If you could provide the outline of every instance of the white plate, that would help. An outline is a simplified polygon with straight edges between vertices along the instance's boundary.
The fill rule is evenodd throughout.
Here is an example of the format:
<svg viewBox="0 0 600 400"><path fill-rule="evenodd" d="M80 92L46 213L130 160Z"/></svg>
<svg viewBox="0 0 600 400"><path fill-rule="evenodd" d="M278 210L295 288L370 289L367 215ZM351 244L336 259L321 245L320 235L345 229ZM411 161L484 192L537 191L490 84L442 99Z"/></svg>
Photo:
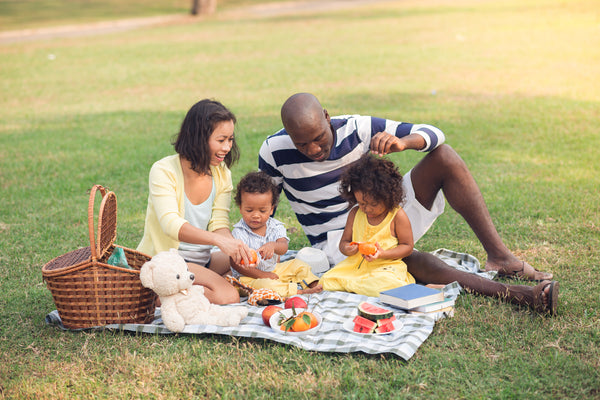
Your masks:
<svg viewBox="0 0 600 400"><path fill-rule="evenodd" d="M401 330L403 326L402 322L397 319L393 321L394 330L389 332L377 333L365 333L355 332L353 328L355 324L354 324L353 320L346 320L343 324L343 328L348 331L354 333L364 335L381 335L392 334L397 332Z"/></svg>
<svg viewBox="0 0 600 400"><path fill-rule="evenodd" d="M316 317L318 322L317 326L305 331L296 332L288 331L281 330L281 326L278 323L283 315L284 319L292 316L293 312L291 308L289 309L285 309L277 312L270 317L269 322L271 328L275 331L285 335L298 336L302 336L312 334L316 332L320 327L322 323L322 317L318 313L308 310ZM296 308L296 315L306 310L303 308Z"/></svg>

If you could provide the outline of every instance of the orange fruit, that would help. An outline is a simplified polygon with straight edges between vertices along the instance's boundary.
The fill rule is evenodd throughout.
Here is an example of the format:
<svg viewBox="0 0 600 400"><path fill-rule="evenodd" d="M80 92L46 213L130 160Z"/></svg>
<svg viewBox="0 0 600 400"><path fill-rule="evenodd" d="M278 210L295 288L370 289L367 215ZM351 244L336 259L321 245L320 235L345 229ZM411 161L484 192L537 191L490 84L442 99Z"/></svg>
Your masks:
<svg viewBox="0 0 600 400"><path fill-rule="evenodd" d="M249 263L250 265L255 264L258 260L258 256L256 251L251 249L250 252L250 256ZM243 259L240 261L240 265L244 265L245 263Z"/></svg>
<svg viewBox="0 0 600 400"><path fill-rule="evenodd" d="M306 330L310 329L311 325L310 317L306 318L302 317L307 314L303 313L301 313L295 318L293 323L291 327L291 331L296 332L306 331Z"/></svg>
<svg viewBox="0 0 600 400"><path fill-rule="evenodd" d="M299 318L300 317L304 314L304 315L308 315L310 319L310 325L309 329L311 329L317 326L318 325L318 321L316 317L313 313L306 311L299 314Z"/></svg>
<svg viewBox="0 0 600 400"><path fill-rule="evenodd" d="M362 242L358 244L359 246L359 252L364 255L373 255L377 252L377 248L375 244L374 243L366 242Z"/></svg>

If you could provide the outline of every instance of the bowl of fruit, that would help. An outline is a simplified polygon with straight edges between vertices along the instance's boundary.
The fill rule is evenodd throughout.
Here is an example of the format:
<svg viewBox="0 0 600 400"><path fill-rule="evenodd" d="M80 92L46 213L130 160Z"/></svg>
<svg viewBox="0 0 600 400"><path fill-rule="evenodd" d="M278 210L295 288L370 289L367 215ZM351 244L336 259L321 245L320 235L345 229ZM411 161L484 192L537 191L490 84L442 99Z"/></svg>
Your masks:
<svg viewBox="0 0 600 400"><path fill-rule="evenodd" d="M275 332L296 336L312 334L318 330L322 323L322 319L321 315L315 312L308 310L308 306L305 300L299 296L294 296L287 299L283 305L285 308L275 305L268 305L262 312L262 317L264 324L272 328Z"/></svg>
<svg viewBox="0 0 600 400"><path fill-rule="evenodd" d="M317 313L304 308L294 308L283 309L277 312L272 315L269 320L269 324L273 330L287 335L298 336L314 334L319 328L322 322L322 317Z"/></svg>

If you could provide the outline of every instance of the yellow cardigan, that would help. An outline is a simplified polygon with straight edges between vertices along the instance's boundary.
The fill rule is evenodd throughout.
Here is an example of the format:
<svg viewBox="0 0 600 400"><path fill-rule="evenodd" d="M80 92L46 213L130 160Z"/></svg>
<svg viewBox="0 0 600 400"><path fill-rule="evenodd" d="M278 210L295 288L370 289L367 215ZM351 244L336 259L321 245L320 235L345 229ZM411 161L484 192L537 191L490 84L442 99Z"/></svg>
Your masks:
<svg viewBox="0 0 600 400"><path fill-rule="evenodd" d="M183 172L181 167L180 158L178 154L168 156L154 163L149 173L149 193L143 237L137 248L140 252L153 256L159 252L179 247L179 231L183 224L187 222L184 218L184 201L185 197ZM215 167L210 167L216 190L216 194L212 209L212 215L207 227L210 232L222 228L229 228L229 215L231 200L232 185L231 172L223 161L221 164Z"/></svg>

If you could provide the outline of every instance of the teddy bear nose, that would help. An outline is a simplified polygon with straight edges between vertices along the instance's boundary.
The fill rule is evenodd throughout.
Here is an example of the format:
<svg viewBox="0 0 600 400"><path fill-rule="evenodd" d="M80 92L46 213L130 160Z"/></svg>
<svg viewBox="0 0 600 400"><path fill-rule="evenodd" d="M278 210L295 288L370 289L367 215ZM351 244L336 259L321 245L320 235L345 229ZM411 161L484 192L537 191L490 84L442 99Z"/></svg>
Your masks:
<svg viewBox="0 0 600 400"><path fill-rule="evenodd" d="M190 274L190 280L193 281L194 281L195 277L194 274Z"/></svg>

